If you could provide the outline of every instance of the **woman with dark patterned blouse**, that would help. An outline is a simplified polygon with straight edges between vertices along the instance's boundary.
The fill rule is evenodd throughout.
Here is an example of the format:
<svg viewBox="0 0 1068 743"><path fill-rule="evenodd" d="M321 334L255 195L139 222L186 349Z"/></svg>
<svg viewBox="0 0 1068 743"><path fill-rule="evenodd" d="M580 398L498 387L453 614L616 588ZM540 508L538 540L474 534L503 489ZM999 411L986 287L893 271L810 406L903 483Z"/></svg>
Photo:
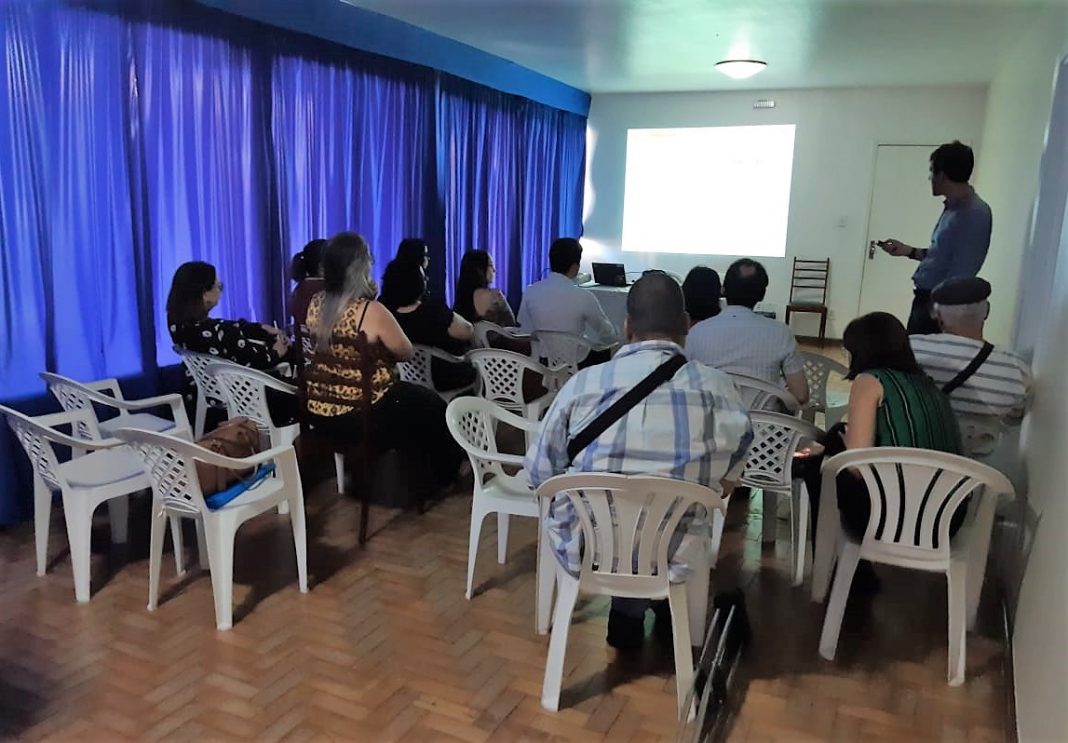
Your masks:
<svg viewBox="0 0 1068 743"><path fill-rule="evenodd" d="M218 279L215 268L209 263L194 261L181 264L174 275L166 306L169 333L176 346L189 351L217 356L251 368L270 369L289 359L290 345L283 331L274 327L241 320L228 320L209 318L209 313L217 305L224 286Z"/></svg>

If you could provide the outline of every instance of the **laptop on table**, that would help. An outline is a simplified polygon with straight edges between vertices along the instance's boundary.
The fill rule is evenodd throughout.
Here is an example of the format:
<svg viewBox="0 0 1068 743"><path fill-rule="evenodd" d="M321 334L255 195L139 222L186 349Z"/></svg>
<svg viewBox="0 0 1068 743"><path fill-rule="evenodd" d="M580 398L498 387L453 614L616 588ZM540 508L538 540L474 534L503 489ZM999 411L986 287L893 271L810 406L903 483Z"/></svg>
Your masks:
<svg viewBox="0 0 1068 743"><path fill-rule="evenodd" d="M621 287L625 287L629 285L626 275L624 264L612 263L592 263L593 279L595 283L602 286Z"/></svg>

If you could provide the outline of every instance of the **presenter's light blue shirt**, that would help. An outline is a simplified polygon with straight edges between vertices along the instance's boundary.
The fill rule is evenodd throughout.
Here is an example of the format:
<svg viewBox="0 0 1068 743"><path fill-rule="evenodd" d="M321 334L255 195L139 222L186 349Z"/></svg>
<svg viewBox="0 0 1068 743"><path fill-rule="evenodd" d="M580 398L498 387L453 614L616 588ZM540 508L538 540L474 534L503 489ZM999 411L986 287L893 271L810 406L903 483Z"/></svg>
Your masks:
<svg viewBox="0 0 1068 743"><path fill-rule="evenodd" d="M929 250L912 276L916 289L931 291L946 279L976 276L983 264L989 248L992 225L991 207L973 192L970 196L956 203L946 201L943 212L934 229Z"/></svg>

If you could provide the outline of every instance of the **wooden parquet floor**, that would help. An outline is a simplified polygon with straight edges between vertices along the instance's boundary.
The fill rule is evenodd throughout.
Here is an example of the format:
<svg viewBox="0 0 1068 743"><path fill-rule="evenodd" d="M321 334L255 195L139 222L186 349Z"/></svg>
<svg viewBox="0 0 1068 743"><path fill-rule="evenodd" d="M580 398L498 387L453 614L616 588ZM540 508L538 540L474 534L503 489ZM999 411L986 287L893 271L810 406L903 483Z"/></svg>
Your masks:
<svg viewBox="0 0 1068 743"><path fill-rule="evenodd" d="M308 491L310 594L298 593L288 520L272 514L255 519L238 534L235 559L235 627L230 632L216 632L209 578L195 569L179 581L166 555L161 605L153 614L147 611L147 504L131 507L131 543L111 548L103 508L94 536L92 602L76 605L59 507L53 520L50 573L42 579L34 575L31 527L0 533L0 736L20 740L292 740L413 741L666 740L675 735L673 662L651 639L642 656L622 659L604 643L607 603L603 598L580 604L569 643L562 710L552 715L538 703L548 640L533 633L534 523L514 518L508 563L495 564L495 523L487 519L476 578L480 593L470 602L463 599L470 497L457 492L423 515L373 509L372 539L363 550L356 547L357 508L326 481ZM945 685L945 587L933 576L885 570L883 592L851 601L836 663L822 661L815 650L823 611L785 578L786 542L765 551L759 543L760 512L739 499L732 506L715 587L745 586L756 637L738 688L743 700L729 728L732 741L859 740L1004 740L1006 718L1002 644L980 636L968 636L968 683L957 690Z"/></svg>

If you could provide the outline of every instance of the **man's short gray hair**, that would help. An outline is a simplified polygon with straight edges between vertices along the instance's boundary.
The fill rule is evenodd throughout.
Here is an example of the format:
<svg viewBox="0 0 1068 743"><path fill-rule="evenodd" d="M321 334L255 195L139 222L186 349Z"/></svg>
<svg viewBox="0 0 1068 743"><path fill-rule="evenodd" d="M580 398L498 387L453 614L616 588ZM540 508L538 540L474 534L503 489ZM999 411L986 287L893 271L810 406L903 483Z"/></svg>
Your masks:
<svg viewBox="0 0 1068 743"><path fill-rule="evenodd" d="M627 297L627 317L631 334L638 336L658 336L675 337L686 334L686 325L685 302L681 286L674 278L664 272L652 272L644 274L631 288Z"/></svg>
<svg viewBox="0 0 1068 743"><path fill-rule="evenodd" d="M941 319L944 324L949 326L972 325L981 325L987 318L989 311L989 302L984 300L976 303L952 305L935 304L933 313L936 317Z"/></svg>

